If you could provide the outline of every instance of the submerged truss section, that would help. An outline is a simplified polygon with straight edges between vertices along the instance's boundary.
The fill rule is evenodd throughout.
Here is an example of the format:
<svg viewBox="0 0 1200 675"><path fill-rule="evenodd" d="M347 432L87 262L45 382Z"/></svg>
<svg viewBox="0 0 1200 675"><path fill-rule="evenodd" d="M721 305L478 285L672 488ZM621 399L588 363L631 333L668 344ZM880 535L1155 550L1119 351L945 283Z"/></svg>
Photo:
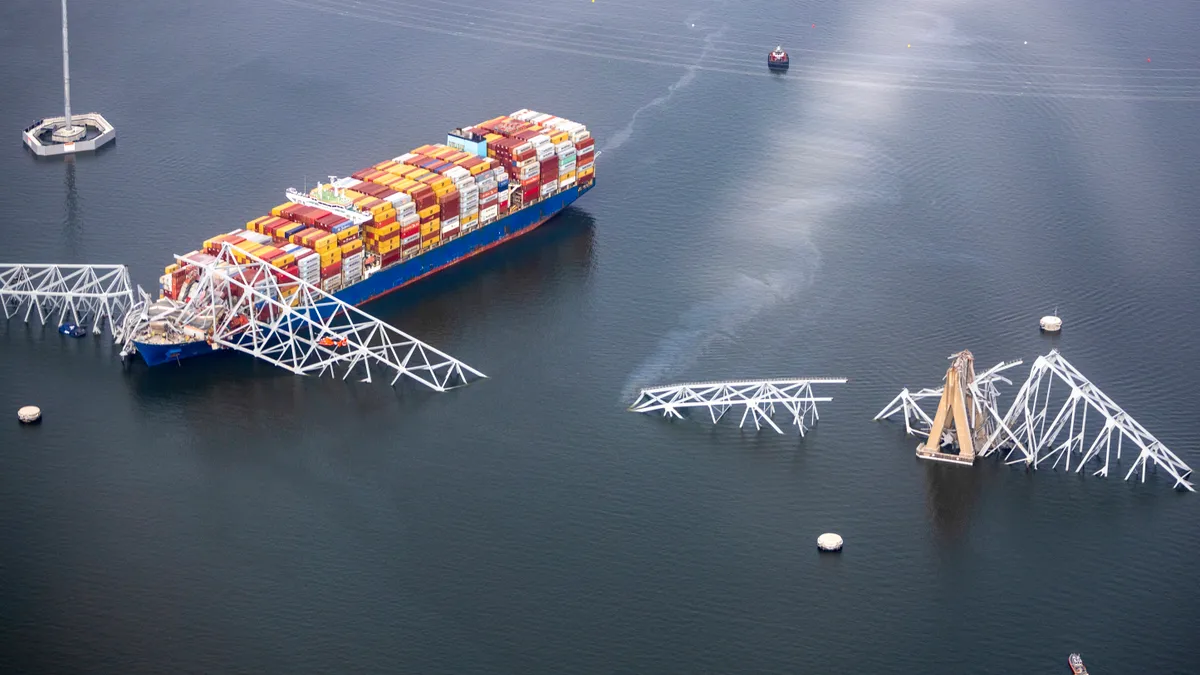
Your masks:
<svg viewBox="0 0 1200 675"><path fill-rule="evenodd" d="M43 324L56 317L59 324L69 321L81 326L91 319L94 334L99 334L106 320L115 332L134 301L134 294L127 268L123 265L0 264L0 300L6 319L22 313L26 323L34 313Z"/></svg>
<svg viewBox="0 0 1200 675"><path fill-rule="evenodd" d="M157 320L169 339L205 339L213 346L241 351L297 374L340 375L344 380L360 368L369 383L373 369L393 374L392 385L405 376L437 391L445 391L487 376L470 366L254 256L232 249L227 243L215 258L200 262L177 256L180 267L191 271L182 302L161 301L140 306L136 323L127 327L126 340L144 334Z"/></svg>
<svg viewBox="0 0 1200 675"><path fill-rule="evenodd" d="M982 455L1008 448L1005 460L1016 455L1009 463L1024 462L1035 468L1053 459L1052 468L1056 468L1061 461L1068 472L1075 454L1075 471L1080 472L1089 461L1101 461L1102 465L1092 475L1107 476L1113 458L1119 462L1123 445L1127 443L1136 448L1138 456L1124 477L1126 481L1140 470L1142 483L1151 462L1171 476L1175 487L1195 491L1188 479L1192 471L1187 465L1086 378L1056 350L1036 360L1026 381L1002 421L1015 432L1012 437L992 433ZM1051 417L1051 387L1057 381L1065 390L1065 400ZM1088 444L1085 436L1089 409L1098 417L1099 430Z"/></svg>
<svg viewBox="0 0 1200 675"><path fill-rule="evenodd" d="M907 435L920 435L928 439L916 448L918 457L963 464L972 464L975 457L986 455L987 439L1006 429L998 410L999 391L996 383L1013 384L1000 373L1021 364L1021 360L1002 362L979 374L974 374L973 357L968 350L952 355L943 387L922 389L914 394L906 388L874 417L877 422L902 412ZM937 410L933 418L921 406L921 402L937 401ZM957 446L960 454L941 452L942 447ZM1005 436L1019 442L1009 431ZM931 432L936 434L938 438L929 438Z"/></svg>
<svg viewBox="0 0 1200 675"><path fill-rule="evenodd" d="M832 401L832 397L819 397L814 395L812 388L813 384L840 384L848 381L843 378L809 378L799 379L690 383L643 389L629 410L641 413L661 412L663 416L683 417L681 410L705 408L714 424L719 422L725 413L736 406L745 407L738 426L744 426L748 416L752 416L756 430L766 424L782 435L782 430L772 419L778 406L791 413L792 422L799 430L801 436L818 421L816 403Z"/></svg>

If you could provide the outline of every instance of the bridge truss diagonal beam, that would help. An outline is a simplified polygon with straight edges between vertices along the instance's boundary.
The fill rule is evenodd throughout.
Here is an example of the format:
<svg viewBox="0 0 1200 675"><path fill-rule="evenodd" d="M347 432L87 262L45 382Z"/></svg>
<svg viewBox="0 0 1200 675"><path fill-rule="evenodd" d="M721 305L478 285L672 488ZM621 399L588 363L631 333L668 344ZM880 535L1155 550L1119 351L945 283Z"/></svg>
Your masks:
<svg viewBox="0 0 1200 675"><path fill-rule="evenodd" d="M179 314L179 323L211 325L211 343L249 354L297 374L338 375L345 379L361 368L365 381L371 381L372 369L390 373L392 386L403 376L440 392L467 384L475 378L486 378L482 372L254 256L238 252L244 258L240 261L227 243L213 261L198 263L176 255L179 265L197 267L197 277Z"/></svg>
<svg viewBox="0 0 1200 675"><path fill-rule="evenodd" d="M942 387L921 389L915 393L906 388L874 417L875 422L889 418L902 412L907 435L927 436L934 423L932 416L921 407L923 401L940 401L946 388ZM976 376L970 388L974 404L968 412L973 426L978 415L984 415L987 423L999 428L1000 415L997 408L999 397L998 383L1013 384L1000 373L1022 364L1020 360L1001 362Z"/></svg>
<svg viewBox="0 0 1200 675"><path fill-rule="evenodd" d="M802 437L819 420L816 403L833 401L831 397L814 396L813 385L847 383L846 378L809 378L745 381L686 383L642 389L630 410L641 413L661 412L664 417L683 418L682 410L704 408L713 423L718 423L730 409L741 405L744 409L738 427L744 426L749 416L758 431L765 425L780 433L784 433L773 419L779 406L791 414L792 421Z"/></svg>
<svg viewBox="0 0 1200 675"><path fill-rule="evenodd" d="M94 333L99 334L106 320L114 333L129 309L134 303L134 294L127 268L123 265L25 264L0 264L0 304L7 319L22 313L26 323L34 313L43 324L56 317L59 324L69 319L80 326L90 317L92 321Z"/></svg>
<svg viewBox="0 0 1200 675"><path fill-rule="evenodd" d="M986 447L989 453L1008 448L1005 459L1017 455L1010 463L1023 462L1035 468L1049 461L1054 469L1061 463L1069 472L1073 457L1077 474L1091 460L1102 464L1092 475L1107 476L1114 459L1119 462L1123 446L1129 443L1139 453L1124 478L1128 480L1140 471L1141 482L1145 482L1148 465L1152 464L1172 477L1175 487L1195 491L1189 479L1192 470L1178 457L1075 368L1056 349L1047 355L1038 357L1004 418L1004 423L1014 431L1011 437L990 436ZM1052 415L1051 389L1055 381L1066 388L1064 401ZM1100 427L1089 444L1086 436L1089 410Z"/></svg>

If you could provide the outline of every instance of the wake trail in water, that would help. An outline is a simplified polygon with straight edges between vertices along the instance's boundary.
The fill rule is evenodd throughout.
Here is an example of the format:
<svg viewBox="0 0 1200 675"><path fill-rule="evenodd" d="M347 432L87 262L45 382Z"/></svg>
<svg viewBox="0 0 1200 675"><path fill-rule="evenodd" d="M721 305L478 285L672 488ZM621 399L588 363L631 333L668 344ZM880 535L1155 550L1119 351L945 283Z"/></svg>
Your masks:
<svg viewBox="0 0 1200 675"><path fill-rule="evenodd" d="M724 366L710 375L679 378L718 345L724 347L725 362L742 363L748 359L738 352L738 339L763 315L774 308L797 303L814 283L822 262L812 234L836 224L838 216L848 208L896 196L891 177L898 172L897 164L882 151L878 139L900 117L900 92L864 92L830 85L816 86L794 102L801 122L793 132L771 126L769 146L788 160L792 171L771 173L769 182L757 174L753 183L727 196L731 203L721 212L756 214L741 223L724 223L723 230L733 233L727 250L735 250L741 240L761 243L740 266L756 270L753 277L739 272L712 298L700 301L682 314L677 325L630 374L621 393L624 401L632 401L639 388L669 384L676 379L704 379L798 376L805 373L729 372ZM950 47L971 42L953 33L951 21L937 23ZM914 63L904 75L919 75L919 66ZM756 204L775 204L764 213ZM863 35L870 35L874 26L864 26Z"/></svg>
<svg viewBox="0 0 1200 675"><path fill-rule="evenodd" d="M608 152L618 149L627 142L633 133L638 116L650 109L666 105L673 97L677 91L687 86L693 81L704 62L714 48L716 40L720 40L727 27L723 25L720 29L706 35L703 48L700 55L694 63L686 68L679 80L668 86L667 92L635 110L627 124L612 136L610 141L602 148L601 152ZM692 23L693 19L689 18L688 23Z"/></svg>

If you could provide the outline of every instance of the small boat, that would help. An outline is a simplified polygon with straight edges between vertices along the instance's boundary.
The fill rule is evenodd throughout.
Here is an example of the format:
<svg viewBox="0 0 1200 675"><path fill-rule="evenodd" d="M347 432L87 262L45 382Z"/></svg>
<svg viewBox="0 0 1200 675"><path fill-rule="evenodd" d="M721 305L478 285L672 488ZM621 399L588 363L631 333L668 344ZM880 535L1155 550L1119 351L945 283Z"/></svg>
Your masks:
<svg viewBox="0 0 1200 675"><path fill-rule="evenodd" d="M343 348L348 346L348 338L335 339L330 337L323 337L317 342L320 346L332 348Z"/></svg>
<svg viewBox="0 0 1200 675"><path fill-rule="evenodd" d="M1074 675L1088 675L1086 668L1083 663L1080 655L1076 653L1069 654L1068 662Z"/></svg>
<svg viewBox="0 0 1200 675"><path fill-rule="evenodd" d="M81 338L86 336L87 332L86 328L78 325L72 322L62 323L58 328L58 332L64 335L77 338Z"/></svg>
<svg viewBox="0 0 1200 675"><path fill-rule="evenodd" d="M781 46L777 46L774 51L769 53L767 63L770 70L775 71L787 71L790 61L787 52L783 50Z"/></svg>

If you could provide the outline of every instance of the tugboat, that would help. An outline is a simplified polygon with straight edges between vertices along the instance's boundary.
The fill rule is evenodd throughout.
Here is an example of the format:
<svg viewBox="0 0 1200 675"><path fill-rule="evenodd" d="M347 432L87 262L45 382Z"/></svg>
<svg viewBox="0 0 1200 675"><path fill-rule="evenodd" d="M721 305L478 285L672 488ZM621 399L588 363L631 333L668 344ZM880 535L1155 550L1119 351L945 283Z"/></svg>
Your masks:
<svg viewBox="0 0 1200 675"><path fill-rule="evenodd" d="M1074 675L1088 675L1088 673L1079 654L1075 653L1069 654L1068 662Z"/></svg>
<svg viewBox="0 0 1200 675"><path fill-rule="evenodd" d="M774 51L769 53L767 62L769 70L776 71L787 71L789 66L790 61L787 52L783 50L781 46L777 46Z"/></svg>

